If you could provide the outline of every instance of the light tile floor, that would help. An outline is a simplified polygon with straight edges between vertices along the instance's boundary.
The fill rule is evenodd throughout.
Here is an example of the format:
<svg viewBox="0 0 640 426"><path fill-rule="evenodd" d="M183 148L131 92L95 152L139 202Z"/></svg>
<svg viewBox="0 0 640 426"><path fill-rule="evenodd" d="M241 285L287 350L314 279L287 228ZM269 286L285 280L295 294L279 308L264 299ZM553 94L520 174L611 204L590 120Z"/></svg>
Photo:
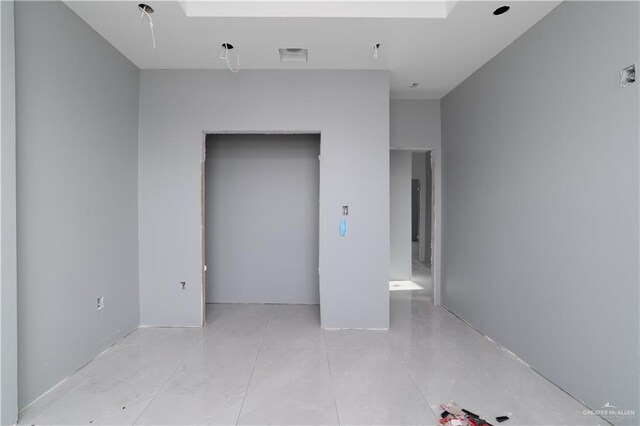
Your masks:
<svg viewBox="0 0 640 426"><path fill-rule="evenodd" d="M26 410L21 417L20 424L385 424L437 424L440 403L452 400L492 421L497 416L508 414L511 418L505 425L575 425L605 423L602 419L583 416L585 407L444 309L431 305L429 290L391 292L391 329L387 331L321 331L318 306L290 305L208 305L208 324L203 328L143 328L135 331L91 362Z"/></svg>

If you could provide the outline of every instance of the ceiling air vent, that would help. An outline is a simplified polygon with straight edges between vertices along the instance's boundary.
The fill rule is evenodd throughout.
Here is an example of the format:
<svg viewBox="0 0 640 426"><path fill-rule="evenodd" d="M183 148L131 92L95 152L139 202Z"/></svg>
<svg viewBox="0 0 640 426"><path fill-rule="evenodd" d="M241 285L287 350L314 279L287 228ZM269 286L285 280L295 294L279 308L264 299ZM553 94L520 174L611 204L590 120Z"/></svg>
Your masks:
<svg viewBox="0 0 640 426"><path fill-rule="evenodd" d="M308 62L308 50L301 48L280 48L279 50L280 58L281 62Z"/></svg>

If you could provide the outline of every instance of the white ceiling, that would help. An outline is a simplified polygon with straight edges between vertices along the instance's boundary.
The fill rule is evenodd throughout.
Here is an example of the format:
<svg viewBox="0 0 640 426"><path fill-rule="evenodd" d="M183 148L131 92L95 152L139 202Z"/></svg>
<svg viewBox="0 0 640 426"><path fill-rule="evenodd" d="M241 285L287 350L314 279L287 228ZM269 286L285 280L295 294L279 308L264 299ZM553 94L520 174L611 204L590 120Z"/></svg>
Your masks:
<svg viewBox="0 0 640 426"><path fill-rule="evenodd" d="M141 18L136 1L66 1L68 6L141 69L222 69L227 67L219 58L221 43L228 42L236 46L232 53L240 55L241 69L355 69L390 70L392 98L439 99L503 49L558 5L560 1L458 1L446 18L399 18L291 17L285 18L263 17L187 17L184 8L176 1L144 0L155 9L153 17L157 48L153 49L147 18ZM309 48L309 63L280 63L278 49L285 47ZM504 4L509 4L512 10L501 16L493 16L492 11ZM378 60L374 61L372 56L374 43L381 43ZM415 90L408 87L413 82L420 82Z"/></svg>

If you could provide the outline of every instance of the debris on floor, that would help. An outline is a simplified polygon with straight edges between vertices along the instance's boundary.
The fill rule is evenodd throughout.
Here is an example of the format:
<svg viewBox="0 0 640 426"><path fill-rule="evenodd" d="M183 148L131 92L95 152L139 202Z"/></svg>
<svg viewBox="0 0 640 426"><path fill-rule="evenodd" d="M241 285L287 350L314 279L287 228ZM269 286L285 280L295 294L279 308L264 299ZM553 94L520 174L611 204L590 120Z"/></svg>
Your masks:
<svg viewBox="0 0 640 426"><path fill-rule="evenodd" d="M440 405L442 410L440 422L441 426L492 426L491 424L477 414L464 408L459 407L454 401ZM502 423L510 418L507 416L500 416L495 418L497 422Z"/></svg>

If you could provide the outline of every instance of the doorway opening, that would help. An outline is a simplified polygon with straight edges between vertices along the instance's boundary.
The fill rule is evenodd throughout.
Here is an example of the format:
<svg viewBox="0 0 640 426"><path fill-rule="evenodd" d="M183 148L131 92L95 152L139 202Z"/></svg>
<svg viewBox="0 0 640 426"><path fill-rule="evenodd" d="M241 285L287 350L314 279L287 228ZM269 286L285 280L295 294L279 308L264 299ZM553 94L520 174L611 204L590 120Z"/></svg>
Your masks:
<svg viewBox="0 0 640 426"><path fill-rule="evenodd" d="M432 303L434 291L432 267L433 261L433 219L434 215L433 180L433 170L430 150L425 152L412 152L412 199L411 203L412 217L412 233L412 247L411 251L412 273L412 281L425 290L425 295Z"/></svg>
<svg viewBox="0 0 640 426"><path fill-rule="evenodd" d="M434 243L435 195L433 159L431 151L391 150L390 166L391 224L391 253L390 292L412 291L411 297L423 299L434 303Z"/></svg>
<svg viewBox="0 0 640 426"><path fill-rule="evenodd" d="M203 261L205 273L203 286L205 303L310 304L319 304L319 168L320 134L252 134L207 134L205 138L205 158L203 174Z"/></svg>

